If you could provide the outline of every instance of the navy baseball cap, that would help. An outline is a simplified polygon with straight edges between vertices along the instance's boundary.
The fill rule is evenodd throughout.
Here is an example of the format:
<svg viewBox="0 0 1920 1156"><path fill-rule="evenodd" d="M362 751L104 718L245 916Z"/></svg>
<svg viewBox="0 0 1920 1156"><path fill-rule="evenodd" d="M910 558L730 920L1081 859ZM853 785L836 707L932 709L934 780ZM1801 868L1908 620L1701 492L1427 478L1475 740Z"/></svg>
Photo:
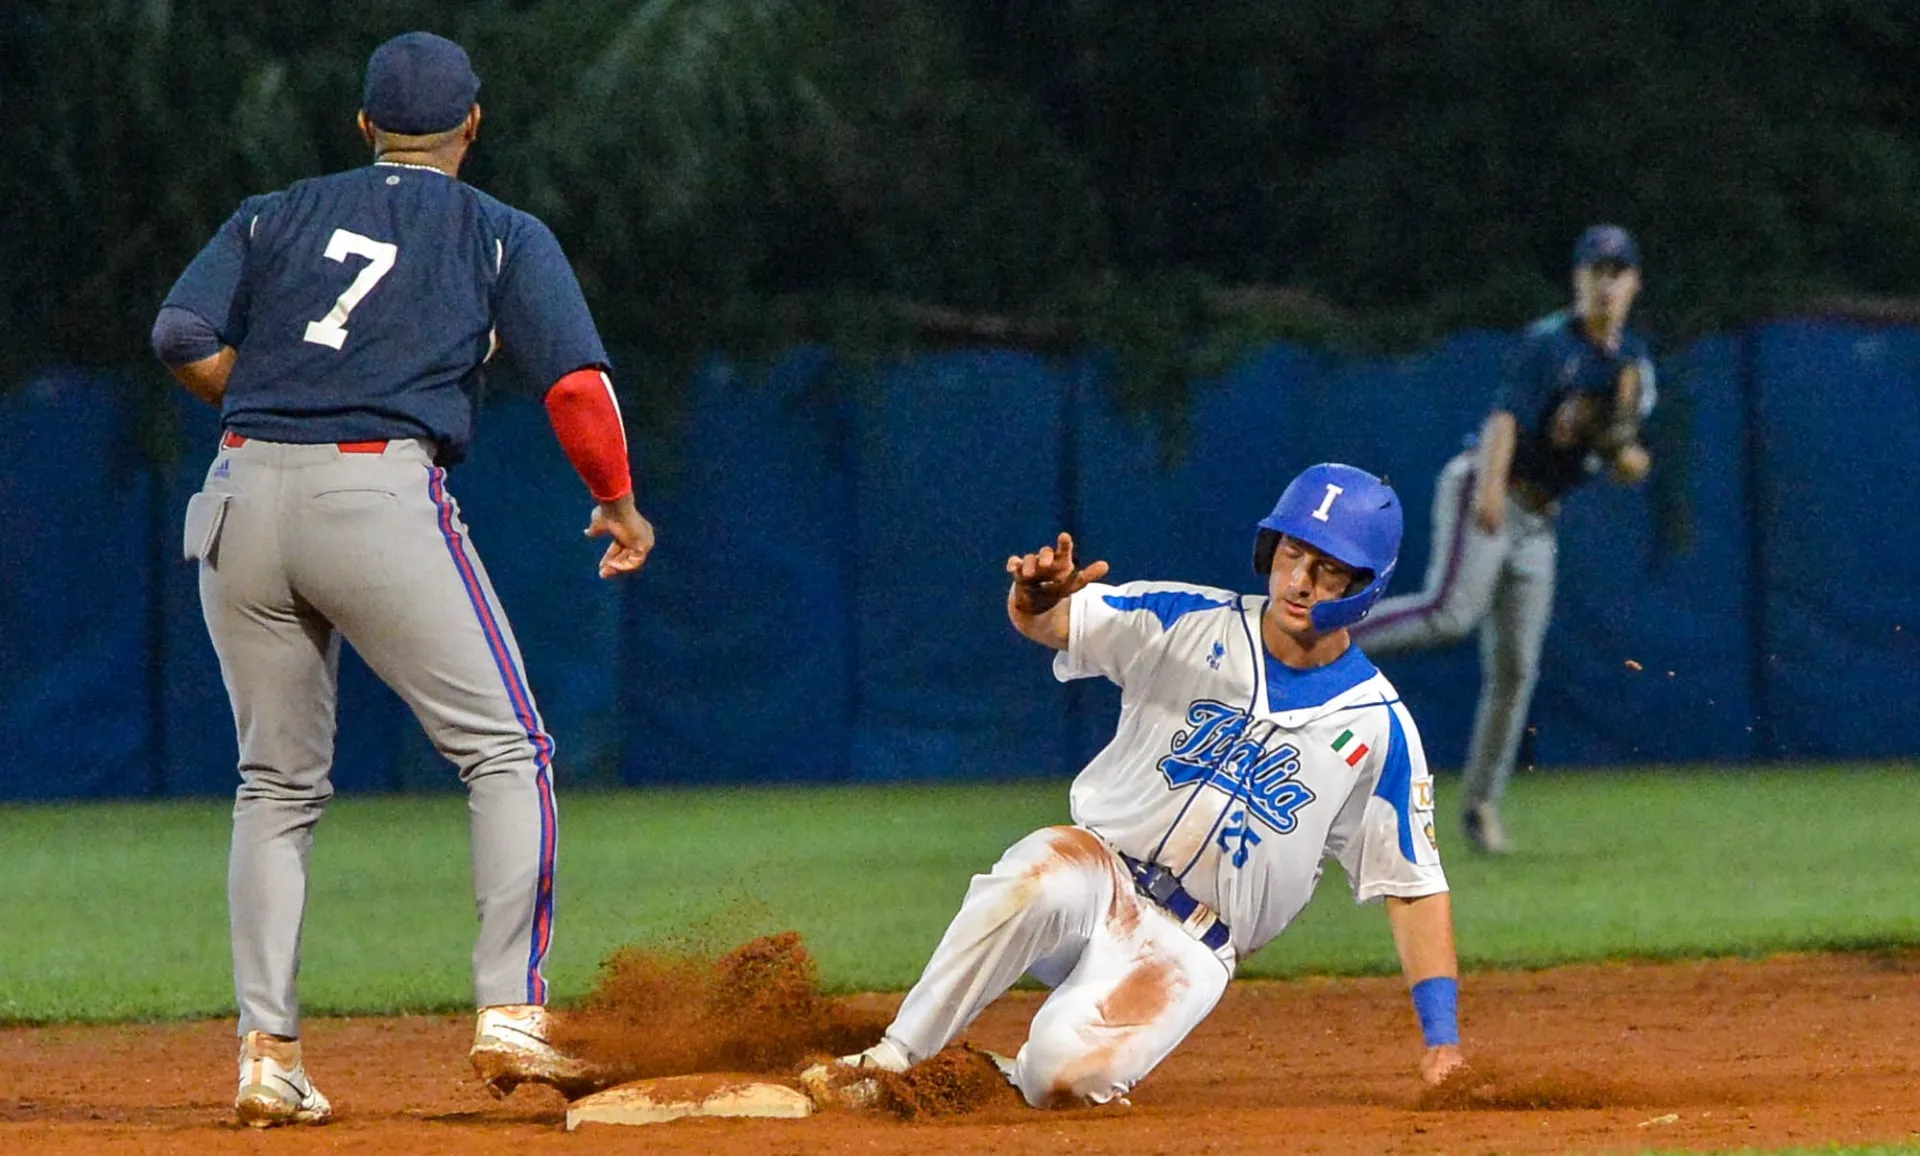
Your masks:
<svg viewBox="0 0 1920 1156"><path fill-rule="evenodd" d="M463 47L450 40L424 31L401 34L381 44L369 57L365 71L362 108L373 125L388 132L409 135L425 135L452 129L463 121L476 101L480 82Z"/></svg>
<svg viewBox="0 0 1920 1156"><path fill-rule="evenodd" d="M1640 255L1636 241L1625 228L1610 223L1591 226L1580 235L1573 249L1573 266L1577 267L1605 262L1613 262L1632 268L1640 267Z"/></svg>

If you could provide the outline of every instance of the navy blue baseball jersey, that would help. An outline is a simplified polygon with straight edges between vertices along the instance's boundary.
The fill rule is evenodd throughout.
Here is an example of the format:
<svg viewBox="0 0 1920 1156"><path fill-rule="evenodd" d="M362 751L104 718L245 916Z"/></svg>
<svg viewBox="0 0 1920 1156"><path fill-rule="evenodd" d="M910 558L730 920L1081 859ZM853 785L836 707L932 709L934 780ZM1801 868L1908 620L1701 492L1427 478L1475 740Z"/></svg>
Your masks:
<svg viewBox="0 0 1920 1156"><path fill-rule="evenodd" d="M224 427L254 439L305 444L422 437L436 444L441 465L464 459L472 435L472 402L496 345L538 386L549 385L572 370L610 364L574 274L554 236L541 221L443 173L420 166L382 163L295 183L285 190L247 199L183 273L164 303L199 314L238 352L222 405Z"/></svg>
<svg viewBox="0 0 1920 1156"><path fill-rule="evenodd" d="M1496 408L1510 411L1516 419L1516 438L1510 477L1534 485L1556 499L1596 474L1604 463L1589 443L1558 447L1547 438L1553 415L1575 394L1589 395L1607 415L1613 411L1621 375L1630 371L1640 374L1640 419L1649 414L1656 396L1654 370L1644 338L1630 329L1623 334L1619 349L1611 353L1593 342L1569 311L1556 312L1530 326L1513 358Z"/></svg>

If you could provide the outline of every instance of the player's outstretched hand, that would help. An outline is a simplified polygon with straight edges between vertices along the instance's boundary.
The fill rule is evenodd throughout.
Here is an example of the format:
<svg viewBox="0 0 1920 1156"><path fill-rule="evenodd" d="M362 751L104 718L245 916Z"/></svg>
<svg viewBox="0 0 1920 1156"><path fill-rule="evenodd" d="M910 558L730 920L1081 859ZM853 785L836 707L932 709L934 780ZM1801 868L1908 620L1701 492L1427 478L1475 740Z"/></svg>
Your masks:
<svg viewBox="0 0 1920 1156"><path fill-rule="evenodd" d="M1044 614L1064 599L1107 574L1110 566L1104 561L1095 561L1083 569L1075 569L1073 541L1071 535L1061 532L1054 545L1029 554L1009 557L1005 569L1014 579L1009 595L1009 607L1014 613L1024 616Z"/></svg>
<svg viewBox="0 0 1920 1156"><path fill-rule="evenodd" d="M1420 1063L1420 1071L1424 1083L1430 1087L1439 1087L1451 1077L1467 1068L1467 1061L1458 1045L1439 1045L1426 1048Z"/></svg>
<svg viewBox="0 0 1920 1156"><path fill-rule="evenodd" d="M609 536L613 539L599 564L598 575L604 579L638 571L645 562L655 544L655 532L650 522L639 513L629 493L613 502L600 503L592 513L590 523L584 533L589 537Z"/></svg>

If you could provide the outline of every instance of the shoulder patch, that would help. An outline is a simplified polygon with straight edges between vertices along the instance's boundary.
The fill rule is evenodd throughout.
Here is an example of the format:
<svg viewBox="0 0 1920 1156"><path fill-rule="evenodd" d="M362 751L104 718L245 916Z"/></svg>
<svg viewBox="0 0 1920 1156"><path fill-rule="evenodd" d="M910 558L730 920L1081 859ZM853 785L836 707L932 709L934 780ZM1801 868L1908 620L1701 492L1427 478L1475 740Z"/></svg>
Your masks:
<svg viewBox="0 0 1920 1156"><path fill-rule="evenodd" d="M1163 630L1169 629L1182 617L1194 611L1229 607L1231 603L1189 591L1158 591L1139 595L1105 595L1102 600L1113 609L1123 612L1141 610L1151 611L1159 620Z"/></svg>

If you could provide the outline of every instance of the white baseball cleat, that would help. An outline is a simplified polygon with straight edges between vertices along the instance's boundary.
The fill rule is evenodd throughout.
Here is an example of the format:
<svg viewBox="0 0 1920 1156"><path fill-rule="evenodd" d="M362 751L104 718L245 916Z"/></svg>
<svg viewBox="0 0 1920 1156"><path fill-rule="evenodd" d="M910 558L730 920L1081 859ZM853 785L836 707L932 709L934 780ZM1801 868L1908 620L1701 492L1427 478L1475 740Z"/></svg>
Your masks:
<svg viewBox="0 0 1920 1156"><path fill-rule="evenodd" d="M304 1073L299 1040L285 1040L260 1032L248 1032L242 1040L238 1064L238 1088L234 1111L239 1121L257 1129L290 1124L322 1124L331 1117L331 1105Z"/></svg>
<svg viewBox="0 0 1920 1156"><path fill-rule="evenodd" d="M479 1010L474 1041L469 1054L474 1070L492 1095L502 1099L523 1083L544 1083L557 1089L571 1099L598 1089L602 1082L589 1064L560 1052L549 1043L551 1022L546 1009L539 1005L500 1005Z"/></svg>
<svg viewBox="0 0 1920 1156"><path fill-rule="evenodd" d="M990 1060L1001 1075L1009 1084L1018 1087L1014 1079L1015 1059L998 1052L986 1049L979 1050Z"/></svg>
<svg viewBox="0 0 1920 1156"><path fill-rule="evenodd" d="M840 1106L854 1108L873 1107L881 1097L880 1081L871 1077L861 1078L857 1074L863 1070L896 1073L906 1071L912 1062L906 1050L889 1037L884 1037L879 1043L859 1053L809 1067L800 1074L798 1081L819 1106Z"/></svg>

